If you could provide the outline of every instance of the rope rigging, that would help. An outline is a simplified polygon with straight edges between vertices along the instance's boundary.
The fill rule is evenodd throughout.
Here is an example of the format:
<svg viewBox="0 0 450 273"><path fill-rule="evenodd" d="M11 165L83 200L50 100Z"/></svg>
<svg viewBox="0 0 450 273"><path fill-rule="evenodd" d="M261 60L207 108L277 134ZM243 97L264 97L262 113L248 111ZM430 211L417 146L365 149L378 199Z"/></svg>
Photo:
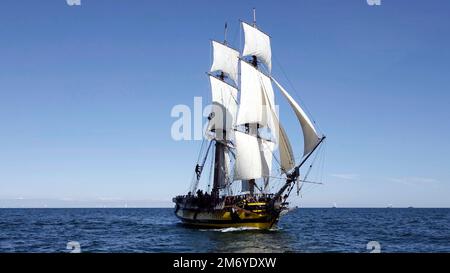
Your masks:
<svg viewBox="0 0 450 273"><path fill-rule="evenodd" d="M303 107L306 111L308 115L311 119L314 125L316 125L317 129L321 132L322 132L320 125L317 123L314 117L311 112L307 106L301 98L301 97L286 73L281 64L277 58L276 55L273 55L273 59L274 59L276 64L280 69L283 75L286 79L289 85L292 89L295 94L298 101L300 101Z"/></svg>
<svg viewBox="0 0 450 273"><path fill-rule="evenodd" d="M299 178L298 173L300 165L296 167L288 173L282 169L281 158L281 153L279 159L274 150L265 141L261 141L263 147L265 151L269 150L272 157L277 164L269 166L270 173L275 172L279 176L264 176L261 181L270 182L264 178L274 179L273 183L268 184L268 189L273 190L275 185L281 189L280 184L284 181L288 182L289 179L296 180L291 182L287 189L287 194L290 194L295 184L297 183L297 195L306 183L319 184L322 182L317 183L307 180L318 157L322 150L322 146L320 146L307 170L305 175L301 181ZM269 95L274 96L272 86L266 86L263 77L267 77L270 79L270 73L264 65L254 68L259 71L258 79L260 83L264 103L264 106L268 107L270 111L266 111L267 125L267 133L274 137L273 131L270 125L272 120L272 125L279 123L279 119L272 101L269 99ZM203 170L213 141L210 141L205 155L206 140L203 139L195 170L192 181L191 188L195 190L198 186L200 180L201 174ZM278 66L292 89L310 117L319 130L320 129L313 116L301 99L297 91L284 70L277 58L274 56L275 61ZM214 157L211 157L210 169L208 185L208 192L211 186L211 178L214 168ZM231 146L225 141L226 150L230 155L230 167L232 164L232 158L236 159ZM232 190L235 183L228 175L224 178L227 180L224 186ZM241 36L242 31L239 27L239 51L242 51ZM323 174L324 164L322 160L320 166L321 174L320 181L323 181ZM263 140L275 142L280 142L280 140L265 139L256 134ZM226 171L231 171L231 167ZM275 170L271 167L276 167L276 172ZM293 175L295 171L298 175ZM300 157L298 161L304 158ZM203 161L202 158L203 153L204 154ZM239 96L242 94L239 91ZM263 136L265 131L262 131ZM258 184L260 180L258 179Z"/></svg>
<svg viewBox="0 0 450 273"><path fill-rule="evenodd" d="M316 161L319 155L320 153L321 155L322 147L324 146L319 146L318 149L320 150L318 150L310 164L302 181L299 180L300 176L297 176L297 180L293 182L295 183L290 184L287 190L287 196L289 196L291 192L294 187L294 184L301 182L302 182L302 185L299 186L297 194L299 194L301 189L303 188L303 182L304 184L306 182L309 175L312 169L312 168ZM320 183L309 183L312 184L322 184Z"/></svg>
<svg viewBox="0 0 450 273"><path fill-rule="evenodd" d="M209 175L207 188L207 192L210 192L211 183L213 178L212 175L213 175L214 163L214 158L215 157L211 156L210 169ZM213 151L214 149L213 154L215 150L215 147L214 146ZM211 142L212 144L212 141Z"/></svg>

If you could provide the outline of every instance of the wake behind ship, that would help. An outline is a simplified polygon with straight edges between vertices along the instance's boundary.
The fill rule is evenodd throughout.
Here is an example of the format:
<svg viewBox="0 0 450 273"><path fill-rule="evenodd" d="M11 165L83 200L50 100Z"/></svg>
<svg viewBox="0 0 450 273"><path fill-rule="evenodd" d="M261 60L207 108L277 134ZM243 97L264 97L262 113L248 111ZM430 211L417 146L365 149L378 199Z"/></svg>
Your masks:
<svg viewBox="0 0 450 273"><path fill-rule="evenodd" d="M212 95L212 109L208 119L208 124L188 194L174 197L175 207L175 215L186 225L207 228L246 227L261 229L269 229L276 225L279 219L289 209L287 199L296 184L298 194L304 183L316 183L306 180L313 163L307 167L306 173L301 179L300 170L325 139L324 135L319 136L313 123L295 100L271 75L272 64L271 59L272 54L270 37L257 27L254 13L253 25L242 21L245 43L242 53L229 46L226 40L226 24L224 42L212 41L213 55L213 63L208 73ZM302 129L303 141L303 154L297 164L288 136L282 126L275 102L275 95L272 82L285 98L292 109ZM198 189L202 178L206 181L206 190ZM208 177L202 174L205 168L210 169Z"/></svg>

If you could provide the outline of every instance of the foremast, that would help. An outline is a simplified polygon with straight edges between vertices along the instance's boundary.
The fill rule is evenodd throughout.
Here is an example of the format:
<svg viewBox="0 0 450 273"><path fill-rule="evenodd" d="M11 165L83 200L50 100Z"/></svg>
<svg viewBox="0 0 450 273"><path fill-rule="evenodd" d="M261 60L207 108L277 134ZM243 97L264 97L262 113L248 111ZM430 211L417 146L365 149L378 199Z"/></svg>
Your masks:
<svg viewBox="0 0 450 273"><path fill-rule="evenodd" d="M238 105L237 103L238 91L237 87L238 79L238 64L239 52L228 45L226 40L227 28L227 24L225 24L224 42L212 41L213 53L213 63L208 74L210 79L212 96L212 109L208 126L208 131L214 134L212 139L215 143L214 167L213 172L214 172L213 185L211 195L217 199L219 196L220 190L227 186L230 179L230 168L229 151L234 129Z"/></svg>
<svg viewBox="0 0 450 273"><path fill-rule="evenodd" d="M226 159L226 149L227 131L224 129L217 128L219 129L214 129L216 134L215 137L215 149L214 166L214 170L213 187L211 193L212 197L218 198L220 189L224 187L227 180L228 172L227 164ZM219 76L219 79L224 82L225 75L222 71ZM226 44L226 38L224 42ZM225 141L219 141L223 139Z"/></svg>

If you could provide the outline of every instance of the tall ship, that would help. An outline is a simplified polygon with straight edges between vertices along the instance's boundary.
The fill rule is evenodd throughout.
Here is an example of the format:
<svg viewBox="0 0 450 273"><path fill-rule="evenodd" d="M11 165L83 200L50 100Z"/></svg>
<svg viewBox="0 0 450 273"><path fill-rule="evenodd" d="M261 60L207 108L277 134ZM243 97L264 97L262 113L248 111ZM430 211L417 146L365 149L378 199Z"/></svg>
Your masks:
<svg viewBox="0 0 450 273"><path fill-rule="evenodd" d="M311 159L325 139L325 135L320 134L311 120L300 105L272 75L272 61L271 38L256 25L255 11L253 9L253 24L240 21L244 36L244 44L242 52L235 49L227 43L226 37L227 27L225 23L225 38L223 42L212 40L213 60L208 76L212 94L212 102L203 141L188 192L173 198L175 205L175 214L184 224L195 227L210 228L245 227L261 229L269 229L275 226L279 220L289 209L287 200L296 184L298 194L304 183L316 183L305 179L312 166ZM288 136L281 123L278 107L275 103L275 93L285 98L300 125L302 133L298 132ZM303 137L303 150L296 159L290 143L290 138L300 141ZM200 181L205 181L206 188L200 189Z"/></svg>

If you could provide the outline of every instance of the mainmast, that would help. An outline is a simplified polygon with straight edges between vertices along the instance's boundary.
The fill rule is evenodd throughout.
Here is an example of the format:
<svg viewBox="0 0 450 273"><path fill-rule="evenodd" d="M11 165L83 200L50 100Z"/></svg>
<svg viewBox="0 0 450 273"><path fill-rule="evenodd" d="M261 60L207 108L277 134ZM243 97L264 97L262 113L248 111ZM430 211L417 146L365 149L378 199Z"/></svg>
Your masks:
<svg viewBox="0 0 450 273"><path fill-rule="evenodd" d="M276 131L272 115L272 107L274 107L274 96L270 78L261 71L264 67L270 72L271 54L270 37L266 34L256 28L256 10L253 8L253 24L242 22L242 27L244 31L245 40L244 47L240 61L241 73L241 93L239 111L237 118L237 125L243 126L245 132L236 132L236 160L234 180L241 180L243 192L247 191L253 194L257 179L263 178L266 187L271 170L273 154L275 145L269 141L263 140L259 134L261 128L268 128L272 131Z"/></svg>
<svg viewBox="0 0 450 273"><path fill-rule="evenodd" d="M248 180L243 180L242 183L242 191L249 191L251 196L252 194L253 196L256 182L255 178ZM252 135L256 137L258 137L258 130L261 124L257 123L256 124L256 128L252 127L251 129L249 123L245 123L245 130L247 134ZM258 63L257 56L253 55L252 54L252 58L251 63L255 69L258 69ZM257 9L253 8L253 27L256 28L256 10Z"/></svg>
<svg viewBox="0 0 450 273"><path fill-rule="evenodd" d="M280 158L279 163L282 171L287 177L287 182L277 194L277 196L281 195L288 186L299 177L299 169L326 137L319 137L314 125L300 106L280 84L271 75L271 43L269 35L258 29L256 25L256 12L253 8L253 25L242 22L245 38L245 42L242 57L252 57L250 61L247 61L243 58L240 60L241 68L241 98L237 120L237 124L245 125L247 135L258 137L258 129L264 127L269 128L275 139L278 145ZM296 115L302 129L304 141L303 160L300 164L296 166L289 139L285 133L275 109L274 95L272 87L272 82L276 85L286 99ZM258 143L261 151L266 152L266 155L260 154L261 165L265 160L269 167L268 171L264 172L262 167L255 164L249 166L242 161L256 158L240 156L245 160L239 160L239 156L236 157L236 168L238 171L238 175L235 179L248 177L251 179L242 179L245 184L245 180L252 182L254 178L263 177L265 180L270 174L271 156L272 158L274 150L261 143ZM267 73L261 72L264 67ZM237 154L239 155L239 147L237 147ZM260 170L259 174L253 169ZM248 147L251 140L247 140ZM252 151L249 147L246 151ZM250 168L254 171L245 170ZM264 181L266 185L268 181Z"/></svg>
<svg viewBox="0 0 450 273"><path fill-rule="evenodd" d="M223 42L212 41L214 55L212 66L209 73L214 108L208 130L214 134L213 140L215 145L213 188L211 194L218 197L220 189L224 188L229 180L229 143L232 138L235 161L233 179L242 181L242 191L248 191L253 195L256 179L262 179L264 183L264 188L267 189L269 177L271 177L272 161L274 157L279 165L282 173L286 175L286 184L275 194L278 198L299 176L299 169L322 142L325 138L318 135L314 125L300 106L290 95L271 75L271 45L270 36L260 30L256 26L256 12L254 8L253 13L253 24L242 22L245 40L241 58L238 51L227 45L227 24L225 23ZM276 85L286 99L296 115L302 129L304 142L303 161L296 166L289 138L282 126L275 108L275 98L272 83ZM238 111L237 96L238 92L237 85L240 81L240 98ZM276 144L279 150L279 160L274 156ZM271 134L271 140L262 137L266 132ZM238 79L238 67L240 63L240 79Z"/></svg>
<svg viewBox="0 0 450 273"><path fill-rule="evenodd" d="M256 55L252 55L252 59L251 64L256 68L258 68L258 62L257 57ZM253 8L253 28L257 29L256 22L256 10L257 9Z"/></svg>

